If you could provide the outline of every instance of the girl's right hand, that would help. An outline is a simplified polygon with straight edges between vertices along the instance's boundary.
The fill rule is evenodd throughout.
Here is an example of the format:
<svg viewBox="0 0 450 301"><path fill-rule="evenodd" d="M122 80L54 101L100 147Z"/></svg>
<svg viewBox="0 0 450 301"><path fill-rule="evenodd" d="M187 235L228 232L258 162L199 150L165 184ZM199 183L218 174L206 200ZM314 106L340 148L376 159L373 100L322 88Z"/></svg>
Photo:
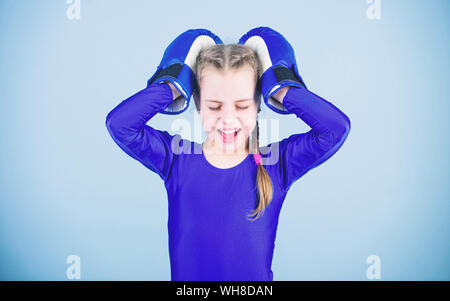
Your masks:
<svg viewBox="0 0 450 301"><path fill-rule="evenodd" d="M181 94L175 87L171 82L166 82L170 87L172 91L173 96L173 100L174 100L180 96Z"/></svg>
<svg viewBox="0 0 450 301"><path fill-rule="evenodd" d="M176 87L180 94L174 94L174 100L163 110L159 113L169 114L170 115L183 113L189 106L190 99L197 84L195 75L192 69L195 63L197 57L200 51L214 45L223 43L219 37L207 29L197 28L187 30L174 39L168 46L164 52L163 57L152 77L147 82L147 87L154 83L170 82Z"/></svg>

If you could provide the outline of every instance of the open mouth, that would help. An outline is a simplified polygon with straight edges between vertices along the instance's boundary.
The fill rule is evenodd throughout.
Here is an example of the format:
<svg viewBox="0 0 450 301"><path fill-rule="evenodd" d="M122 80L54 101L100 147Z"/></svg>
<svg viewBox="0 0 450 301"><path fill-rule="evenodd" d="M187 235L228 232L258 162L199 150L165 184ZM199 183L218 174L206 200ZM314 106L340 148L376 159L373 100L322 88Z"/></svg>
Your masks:
<svg viewBox="0 0 450 301"><path fill-rule="evenodd" d="M222 137L222 141L225 143L229 143L235 141L238 134L241 130L242 129L239 129L232 131L229 130L223 131L219 129L218 131L221 135Z"/></svg>

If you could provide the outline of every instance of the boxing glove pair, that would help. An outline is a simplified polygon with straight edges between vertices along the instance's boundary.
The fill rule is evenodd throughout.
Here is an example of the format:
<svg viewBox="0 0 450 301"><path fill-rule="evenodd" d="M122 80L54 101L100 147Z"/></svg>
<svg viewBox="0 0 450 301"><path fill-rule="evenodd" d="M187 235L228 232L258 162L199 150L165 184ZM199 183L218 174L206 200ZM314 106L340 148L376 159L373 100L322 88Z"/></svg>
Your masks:
<svg viewBox="0 0 450 301"><path fill-rule="evenodd" d="M268 27L258 27L249 31L240 38L238 43L251 48L257 55L263 68L260 78L260 84L261 94L266 105L276 113L285 114L292 114L283 105L272 97L278 90L286 86L294 86L307 89L299 73L293 48L281 34ZM200 51L213 45L223 43L219 37L206 29L190 29L181 34L168 46L156 71L147 82L147 86L154 83L171 82L181 94L160 113L167 114L180 114L188 108L193 91L199 88L195 75L192 69Z"/></svg>

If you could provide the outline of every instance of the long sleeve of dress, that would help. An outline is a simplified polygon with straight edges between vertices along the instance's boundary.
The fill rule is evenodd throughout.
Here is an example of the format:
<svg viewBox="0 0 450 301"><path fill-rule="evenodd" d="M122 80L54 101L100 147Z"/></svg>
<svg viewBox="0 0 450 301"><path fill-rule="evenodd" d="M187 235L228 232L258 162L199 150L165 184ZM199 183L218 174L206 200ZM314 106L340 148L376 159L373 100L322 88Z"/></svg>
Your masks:
<svg viewBox="0 0 450 301"><path fill-rule="evenodd" d="M123 101L112 110L106 117L106 126L108 131L113 139L122 150L151 170L155 172L165 181L169 175L174 156L171 146L172 136L166 131L160 131L145 124L155 115L163 110L172 102L173 98L172 92L168 84L164 83L155 83L140 91Z"/></svg>
<svg viewBox="0 0 450 301"><path fill-rule="evenodd" d="M299 87L290 87L283 100L284 107L310 126L311 130L306 133L294 134L280 141L279 146L279 153L278 170L282 187L287 191L293 183L310 170L318 166L327 160L342 146L348 135L351 127L349 118L331 103L310 91Z"/></svg>

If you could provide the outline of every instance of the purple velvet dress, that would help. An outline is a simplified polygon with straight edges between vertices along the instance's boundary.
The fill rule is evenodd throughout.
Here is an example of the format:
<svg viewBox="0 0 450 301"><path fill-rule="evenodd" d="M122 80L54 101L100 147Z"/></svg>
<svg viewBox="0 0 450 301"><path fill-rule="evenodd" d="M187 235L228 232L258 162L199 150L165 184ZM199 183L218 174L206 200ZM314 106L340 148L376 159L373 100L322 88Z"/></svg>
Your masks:
<svg viewBox="0 0 450 301"><path fill-rule="evenodd" d="M151 85L121 102L107 115L106 126L112 138L123 151L160 176L167 190L169 214L168 219L169 251L172 280L274 280L271 266L279 214L284 200L291 185L309 171L329 159L343 144L350 130L350 119L331 103L306 89L291 86L283 101L284 106L312 128L306 133L294 134L280 141L260 148L264 165L272 181L273 197L264 214L254 221L250 221L247 216L257 207L256 171L257 167L251 153L236 166L226 169L218 168L206 161L200 144L182 139L179 135L172 135L145 125L149 120L172 102L172 91L166 83Z"/></svg>

